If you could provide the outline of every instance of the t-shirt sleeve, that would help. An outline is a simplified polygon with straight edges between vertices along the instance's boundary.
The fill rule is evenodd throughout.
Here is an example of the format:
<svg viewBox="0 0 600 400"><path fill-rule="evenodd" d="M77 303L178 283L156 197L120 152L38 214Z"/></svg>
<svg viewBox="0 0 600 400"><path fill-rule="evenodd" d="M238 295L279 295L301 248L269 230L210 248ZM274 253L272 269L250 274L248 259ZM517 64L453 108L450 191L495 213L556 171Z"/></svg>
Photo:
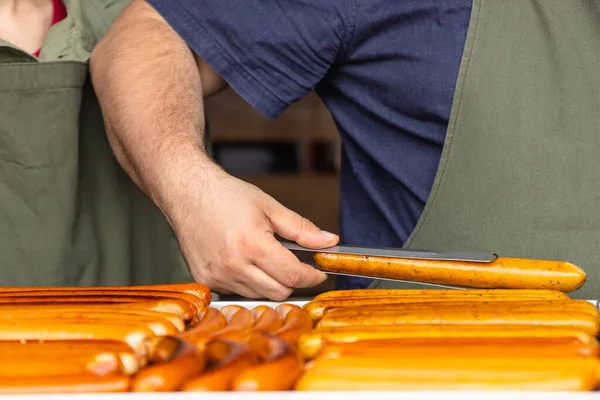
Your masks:
<svg viewBox="0 0 600 400"><path fill-rule="evenodd" d="M304 96L316 86L328 72L343 50L352 33L352 11L349 0L148 0L149 4L154 7L195 53L209 65L242 97L260 112L271 118L276 118L291 104Z"/></svg>

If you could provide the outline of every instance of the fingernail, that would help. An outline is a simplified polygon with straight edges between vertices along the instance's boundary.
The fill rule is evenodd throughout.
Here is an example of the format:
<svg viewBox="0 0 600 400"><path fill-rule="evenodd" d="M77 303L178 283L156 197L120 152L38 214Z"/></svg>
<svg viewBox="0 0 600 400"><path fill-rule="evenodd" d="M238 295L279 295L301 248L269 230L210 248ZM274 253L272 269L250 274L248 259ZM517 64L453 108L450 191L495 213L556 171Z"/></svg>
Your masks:
<svg viewBox="0 0 600 400"><path fill-rule="evenodd" d="M333 234L333 233L322 230L320 231L323 236L330 237L334 237L338 235Z"/></svg>

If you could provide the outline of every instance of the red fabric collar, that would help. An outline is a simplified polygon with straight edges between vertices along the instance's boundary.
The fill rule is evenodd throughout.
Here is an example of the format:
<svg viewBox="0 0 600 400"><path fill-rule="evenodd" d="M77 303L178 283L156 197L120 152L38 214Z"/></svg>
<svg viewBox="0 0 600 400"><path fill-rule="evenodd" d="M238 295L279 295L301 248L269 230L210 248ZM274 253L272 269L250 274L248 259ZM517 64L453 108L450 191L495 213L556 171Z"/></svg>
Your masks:
<svg viewBox="0 0 600 400"><path fill-rule="evenodd" d="M52 0L53 8L53 16L51 25L53 25L63 20L67 15L66 8L63 3L62 0Z"/></svg>
<svg viewBox="0 0 600 400"><path fill-rule="evenodd" d="M53 12L51 23L51 27L52 26L61 21L67 16L67 12L66 8L63 3L62 0L52 0ZM38 57L41 49L32 54L36 57Z"/></svg>

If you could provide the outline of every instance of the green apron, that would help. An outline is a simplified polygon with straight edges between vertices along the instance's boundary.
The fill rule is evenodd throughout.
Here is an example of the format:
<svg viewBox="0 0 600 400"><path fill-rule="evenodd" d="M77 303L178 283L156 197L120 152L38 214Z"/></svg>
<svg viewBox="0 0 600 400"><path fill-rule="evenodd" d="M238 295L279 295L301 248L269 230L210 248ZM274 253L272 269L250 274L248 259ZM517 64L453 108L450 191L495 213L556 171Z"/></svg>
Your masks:
<svg viewBox="0 0 600 400"><path fill-rule="evenodd" d="M121 0L66 0L67 18L52 27L43 45L39 60L4 41L0 44L0 286L9 285L121 285L180 282L192 279L183 260L171 228L156 207L142 194L118 165L108 144L99 107L90 82L87 63L93 47L105 33L113 20L128 2Z"/></svg>
<svg viewBox="0 0 600 400"><path fill-rule="evenodd" d="M596 246L600 245L600 4L593 0L474 0L471 19L445 143L435 182L424 211L405 247L416 249L489 251L503 256L566 260L583 268L587 274L587 281L583 288L571 294L575 298L598 299L600 295L600 254ZM376 281L372 287L423 287Z"/></svg>

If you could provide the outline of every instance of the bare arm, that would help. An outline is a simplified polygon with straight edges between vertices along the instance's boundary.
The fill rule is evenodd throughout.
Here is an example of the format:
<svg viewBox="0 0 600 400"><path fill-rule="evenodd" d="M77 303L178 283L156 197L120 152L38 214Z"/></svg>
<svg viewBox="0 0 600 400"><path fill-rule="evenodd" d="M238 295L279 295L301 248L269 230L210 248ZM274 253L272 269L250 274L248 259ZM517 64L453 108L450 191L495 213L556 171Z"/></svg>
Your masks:
<svg viewBox="0 0 600 400"><path fill-rule="evenodd" d="M168 200L160 197L163 192L161 184L172 185L177 183L157 179L165 173L163 159L168 158L172 168L188 168L196 164L199 173L203 168L210 168L210 161L203 151L204 124L203 97L209 97L226 87L225 82L209 67L192 53L185 43L145 1L134 0L114 24L106 36L95 48L92 57L91 72L95 89L102 106L110 142L117 158L135 182L162 208ZM183 152L185 156L175 157L178 165L172 165L173 155L162 151L167 149L173 152ZM138 168L143 168L146 172L141 175Z"/></svg>
<svg viewBox="0 0 600 400"><path fill-rule="evenodd" d="M164 213L174 229L191 272L195 279L222 293L234 292L247 297L284 300L294 288L315 286L326 278L323 274L304 264L275 240L274 233L314 248L330 246L338 242L337 236L323 233L313 224L289 210L255 187L230 176L210 160L203 148L204 124L203 99L223 89L226 85L220 77L192 53L186 44L145 0L134 0L118 19L92 54L91 71L94 86L103 110L110 143L118 160L130 176Z"/></svg>

